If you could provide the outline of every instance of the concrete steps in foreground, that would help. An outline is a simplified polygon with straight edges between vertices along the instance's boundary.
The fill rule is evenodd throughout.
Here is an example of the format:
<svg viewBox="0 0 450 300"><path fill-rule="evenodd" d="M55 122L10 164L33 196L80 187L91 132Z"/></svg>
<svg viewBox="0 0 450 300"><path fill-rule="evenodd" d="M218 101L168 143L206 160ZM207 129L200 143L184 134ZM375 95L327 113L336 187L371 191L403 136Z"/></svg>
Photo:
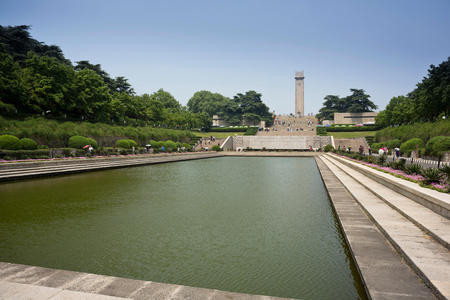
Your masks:
<svg viewBox="0 0 450 300"><path fill-rule="evenodd" d="M48 161L42 162L20 163L5 163L0 166L0 181L6 181L39 177L59 175L110 169L152 164L198 159L220 156L217 152L204 152L200 153L186 153L174 154L152 155L108 158L77 159Z"/></svg>
<svg viewBox="0 0 450 300"><path fill-rule="evenodd" d="M392 245L408 263L414 271L433 292L440 299L450 299L450 220L413 200L397 192L395 186L392 189L366 176L366 170L355 165L348 166L355 163L329 154L320 157L323 162L336 176L348 192L358 203L364 211L386 237ZM382 176L393 176L380 172ZM416 190L425 189L417 185ZM429 193L431 198L434 193ZM371 245L375 248L379 245ZM359 265L358 258L355 258Z"/></svg>
<svg viewBox="0 0 450 300"><path fill-rule="evenodd" d="M122 299L145 300L151 299L168 300L184 299L213 300L235 299L258 300L280 300L284 298L236 293L217 290L192 287L115 277L70 271L60 270L16 264L0 262L0 299L12 300L22 299L45 300L117 300Z"/></svg>

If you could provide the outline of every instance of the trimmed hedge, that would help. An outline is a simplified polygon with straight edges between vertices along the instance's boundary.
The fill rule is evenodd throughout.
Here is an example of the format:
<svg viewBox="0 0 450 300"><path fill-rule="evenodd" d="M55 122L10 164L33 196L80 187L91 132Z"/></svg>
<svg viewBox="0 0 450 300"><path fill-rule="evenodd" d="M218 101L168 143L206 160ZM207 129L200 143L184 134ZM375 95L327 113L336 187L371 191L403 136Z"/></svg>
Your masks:
<svg viewBox="0 0 450 300"><path fill-rule="evenodd" d="M94 148L98 148L98 146L97 142L93 139L80 136L73 136L69 138L68 145L69 148L83 149L83 147L87 145L91 145Z"/></svg>
<svg viewBox="0 0 450 300"><path fill-rule="evenodd" d="M213 145L211 149L213 151L221 151L222 150L219 145Z"/></svg>
<svg viewBox="0 0 450 300"><path fill-rule="evenodd" d="M330 144L326 145L324 148L324 152L328 152L334 150L335 148Z"/></svg>
<svg viewBox="0 0 450 300"><path fill-rule="evenodd" d="M18 150L22 149L22 144L19 138L16 137L12 135L1 135L0 138L0 149L11 150Z"/></svg>
<svg viewBox="0 0 450 300"><path fill-rule="evenodd" d="M128 139L122 139L117 141L116 140L115 146L119 148L130 149L134 146L136 149L138 145L134 140Z"/></svg>
<svg viewBox="0 0 450 300"><path fill-rule="evenodd" d="M207 131L212 132L246 132L248 128L248 127L224 127L220 128L212 128L209 130Z"/></svg>
<svg viewBox="0 0 450 300"><path fill-rule="evenodd" d="M24 150L37 150L38 148L38 144L33 140L29 138L23 138L22 140L21 138L21 143Z"/></svg>
<svg viewBox="0 0 450 300"><path fill-rule="evenodd" d="M442 137L435 142L433 146L433 151L436 153L450 151L450 137Z"/></svg>
<svg viewBox="0 0 450 300"><path fill-rule="evenodd" d="M167 147L167 150L171 150L173 153L173 151L177 151L177 147L176 143L170 140L169 140L165 142Z"/></svg>
<svg viewBox="0 0 450 300"><path fill-rule="evenodd" d="M427 143L425 147L425 153L427 154L431 154L433 151L433 147L435 143L441 139L446 138L445 136L437 136L432 138L427 142Z"/></svg>
<svg viewBox="0 0 450 300"><path fill-rule="evenodd" d="M257 127L249 127L246 131L244 135L245 136L253 136L257 133L259 128Z"/></svg>
<svg viewBox="0 0 450 300"><path fill-rule="evenodd" d="M425 145L425 143L419 138L413 138L404 143L400 146L400 151L401 153L405 153L409 156L411 152L412 151L416 149L416 144L417 144L419 149L424 147Z"/></svg>
<svg viewBox="0 0 450 300"><path fill-rule="evenodd" d="M393 149L397 147L400 147L402 143L401 142L400 140L396 139L395 140L391 140L384 143L388 149Z"/></svg>
<svg viewBox="0 0 450 300"><path fill-rule="evenodd" d="M49 152L48 148L47 150L6 150L0 151L0 157L3 159L8 160L12 160L33 159L46 159L50 158Z"/></svg>

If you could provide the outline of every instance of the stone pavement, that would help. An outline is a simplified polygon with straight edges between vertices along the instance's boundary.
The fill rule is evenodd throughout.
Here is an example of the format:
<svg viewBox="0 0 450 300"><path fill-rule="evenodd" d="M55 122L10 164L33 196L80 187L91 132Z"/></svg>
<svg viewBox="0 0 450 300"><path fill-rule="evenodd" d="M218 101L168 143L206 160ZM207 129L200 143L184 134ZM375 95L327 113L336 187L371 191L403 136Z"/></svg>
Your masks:
<svg viewBox="0 0 450 300"><path fill-rule="evenodd" d="M318 165L343 229L368 292L372 299L435 299L450 299L450 220L407 197L395 191L399 189L393 185L393 189L386 187L388 181L398 179L388 174L378 172L378 176L384 176L387 181L382 184L364 175L368 172L356 163L328 154L316 159ZM432 201L450 202L450 196L423 188L416 184L415 190L426 195Z"/></svg>
<svg viewBox="0 0 450 300"><path fill-rule="evenodd" d="M0 263L0 300L23 300L27 299L38 300L116 300L123 299L146 300L150 299L161 300L193 299L223 300L243 299L248 300L282 300L283 298L235 293L223 291L152 282L84 273L6 263Z"/></svg>

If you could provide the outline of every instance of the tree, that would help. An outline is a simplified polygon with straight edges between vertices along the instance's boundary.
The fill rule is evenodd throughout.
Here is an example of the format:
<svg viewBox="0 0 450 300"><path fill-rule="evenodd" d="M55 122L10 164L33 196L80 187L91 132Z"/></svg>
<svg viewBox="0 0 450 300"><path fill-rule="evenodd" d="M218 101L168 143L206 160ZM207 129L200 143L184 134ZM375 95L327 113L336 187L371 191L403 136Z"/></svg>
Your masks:
<svg viewBox="0 0 450 300"><path fill-rule="evenodd" d="M78 96L76 100L76 111L79 115L98 121L108 121L110 117L111 96L108 88L101 77L92 70L88 69L84 69L76 73L75 89Z"/></svg>
<svg viewBox="0 0 450 300"><path fill-rule="evenodd" d="M255 115L259 116L260 120L263 120L270 124L273 122L272 115L269 111L269 107L266 106L262 101L262 94L258 93L252 90L243 94L239 93L235 96L234 96L232 101L237 104L238 104L243 114L248 115L252 120L256 120Z"/></svg>
<svg viewBox="0 0 450 300"><path fill-rule="evenodd" d="M116 77L115 82L115 88L117 92L122 93L124 92L130 95L134 95L135 94L134 90L128 82L128 81L129 80L122 76L118 77Z"/></svg>
<svg viewBox="0 0 450 300"><path fill-rule="evenodd" d="M194 113L205 112L210 116L218 114L222 115L224 108L230 100L230 99L218 93L213 93L209 91L200 91L195 93L187 103L188 110Z"/></svg>
<svg viewBox="0 0 450 300"><path fill-rule="evenodd" d="M373 102L369 100L370 96L371 95L366 95L364 90L362 89L349 89L352 93L352 95L348 96L345 98L347 110L347 112L351 112L355 113L360 112L369 112L374 110L378 108L378 106L373 103Z"/></svg>
<svg viewBox="0 0 450 300"><path fill-rule="evenodd" d="M116 83L109 75L109 74L102 69L100 64L92 65L89 61L85 60L81 60L83 61L78 61L74 68L77 72L78 71L86 69L89 69L93 71L102 78L104 82L108 87L110 91L110 93L113 93L117 91L116 88Z"/></svg>
<svg viewBox="0 0 450 300"><path fill-rule="evenodd" d="M170 93L165 91L161 88L156 92L149 96L153 100L157 100L161 102L168 112L176 112L180 111L181 107L181 105Z"/></svg>
<svg viewBox="0 0 450 300"><path fill-rule="evenodd" d="M350 89L352 94L343 98L339 98L339 96L333 95L328 95L324 98L323 107L319 110L319 114L315 116L321 121L325 119L334 119L334 114L337 113L352 112L350 113L361 112L369 112L374 110L378 107L373 102L369 100L370 95L366 95L364 89Z"/></svg>

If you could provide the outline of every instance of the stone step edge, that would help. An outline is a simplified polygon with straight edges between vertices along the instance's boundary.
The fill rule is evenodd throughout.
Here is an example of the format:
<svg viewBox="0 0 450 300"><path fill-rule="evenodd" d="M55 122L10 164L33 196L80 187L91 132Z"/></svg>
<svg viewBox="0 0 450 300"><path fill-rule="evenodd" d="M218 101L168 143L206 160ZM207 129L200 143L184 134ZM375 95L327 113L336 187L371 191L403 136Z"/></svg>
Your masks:
<svg viewBox="0 0 450 300"><path fill-rule="evenodd" d="M369 218L383 234L392 246L396 249L399 254L407 263L410 267L423 281L433 292L438 299L447 299L442 293L432 282L428 277L414 262L400 246L389 234L378 222L372 215L364 206L363 204L359 202L357 198L352 191L347 188L340 180L341 179L337 178L341 183L347 191L363 210ZM330 163L334 165L348 176L354 180L354 178L349 175L341 169L330 160L327 159ZM364 189L366 187L358 182ZM321 157L322 161L325 158Z"/></svg>
<svg viewBox="0 0 450 300"><path fill-rule="evenodd" d="M422 188L416 183L407 181L371 168L355 162L330 154L326 154L338 160L344 164L356 170L361 173L364 173L365 176L382 184L389 188L394 189L398 193L409 198L422 205L430 209L436 213L450 220L450 196L431 189L423 188L426 192L421 191L417 188Z"/></svg>
<svg viewBox="0 0 450 300"><path fill-rule="evenodd" d="M388 205L399 213L411 222L433 238L433 239L446 248L450 250L450 244L445 240L439 236L439 233L436 233L434 229L426 226L418 221L413 217L406 213L386 199L377 192L367 185L360 179L350 174L345 170L344 170L327 157L328 161L329 160L341 170L369 191L376 196L382 201ZM360 170L356 170L352 168L352 169L361 173ZM397 193L394 189L393 191ZM430 208L424 207L428 209ZM432 211L435 213L437 212Z"/></svg>

